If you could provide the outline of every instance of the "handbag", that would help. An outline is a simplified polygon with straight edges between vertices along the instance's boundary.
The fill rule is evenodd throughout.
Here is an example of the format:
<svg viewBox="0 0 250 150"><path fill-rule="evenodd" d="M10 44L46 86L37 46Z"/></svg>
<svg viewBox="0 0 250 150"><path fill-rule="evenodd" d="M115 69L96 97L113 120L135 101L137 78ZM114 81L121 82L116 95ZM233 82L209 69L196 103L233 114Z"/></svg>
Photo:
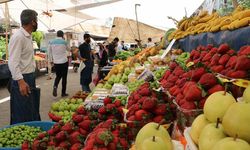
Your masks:
<svg viewBox="0 0 250 150"><path fill-rule="evenodd" d="M78 69L78 72L81 73L81 72L86 66L83 61L81 61Z"/></svg>

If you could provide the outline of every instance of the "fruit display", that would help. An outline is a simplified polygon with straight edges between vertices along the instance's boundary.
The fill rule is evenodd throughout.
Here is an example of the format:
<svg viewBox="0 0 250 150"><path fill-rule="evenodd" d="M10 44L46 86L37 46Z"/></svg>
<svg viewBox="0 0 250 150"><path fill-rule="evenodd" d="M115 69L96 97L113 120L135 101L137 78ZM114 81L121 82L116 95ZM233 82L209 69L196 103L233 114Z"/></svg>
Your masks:
<svg viewBox="0 0 250 150"><path fill-rule="evenodd" d="M84 101L88 95L90 93L82 92L84 91L79 91L75 93L75 95L71 98L78 99L82 99Z"/></svg>
<svg viewBox="0 0 250 150"><path fill-rule="evenodd" d="M122 61L127 60L127 58L135 55L133 51L120 51L116 54L118 55L115 55L114 59L115 59L124 60Z"/></svg>
<svg viewBox="0 0 250 150"><path fill-rule="evenodd" d="M239 7L234 10L231 14L225 16L221 16L216 12L212 12L214 13L210 14L209 15L207 11L202 11L199 15L192 17L189 18L185 17L180 21L178 23L177 27L178 29L171 34L168 38L168 40L176 39L180 39L185 37L189 35L193 35L205 32L214 32L226 30L234 30L249 25L250 17L250 9L245 9L239 6Z"/></svg>
<svg viewBox="0 0 250 150"><path fill-rule="evenodd" d="M190 53L188 52L184 52L180 54L180 56L179 54L175 60L182 68L186 68L186 62L189 58L190 57Z"/></svg>
<svg viewBox="0 0 250 150"><path fill-rule="evenodd" d="M7 128L3 128L5 129L0 130L0 149L5 147L12 148L20 148L23 142L26 141L33 141L38 135L38 134L43 131L38 127L36 127L25 125L19 125L11 127Z"/></svg>
<svg viewBox="0 0 250 150"><path fill-rule="evenodd" d="M2 59L2 57L6 52L6 39L2 37L0 37L0 59Z"/></svg>
<svg viewBox="0 0 250 150"><path fill-rule="evenodd" d="M142 80L136 80L133 82L129 82L126 84L131 94L133 91L134 91L141 85L146 81Z"/></svg>
<svg viewBox="0 0 250 150"><path fill-rule="evenodd" d="M62 120L65 122L69 121L71 118L71 117L77 109L79 106L83 105L83 100L81 98L77 99L73 98L72 99L66 98L68 99L62 99L57 102L56 102L51 105L51 109L49 113L48 114L51 119L56 122Z"/></svg>
<svg viewBox="0 0 250 150"><path fill-rule="evenodd" d="M163 76L165 72L168 68L169 67L162 67L158 69L153 72L155 77L156 77L157 81L158 80Z"/></svg>

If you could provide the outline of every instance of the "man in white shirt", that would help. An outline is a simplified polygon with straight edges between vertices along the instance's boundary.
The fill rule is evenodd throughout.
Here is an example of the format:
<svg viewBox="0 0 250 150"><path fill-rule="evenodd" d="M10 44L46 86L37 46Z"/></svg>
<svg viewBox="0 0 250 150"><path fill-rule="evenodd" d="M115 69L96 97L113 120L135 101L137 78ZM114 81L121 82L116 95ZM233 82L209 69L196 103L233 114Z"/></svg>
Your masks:
<svg viewBox="0 0 250 150"><path fill-rule="evenodd" d="M9 58L8 65L12 76L10 92L11 112L11 124L29 121L40 120L39 110L40 96L38 89L36 88L34 71L35 73L35 65L34 52L31 33L37 30L37 13L33 10L27 9L22 11L21 16L21 22L22 26L11 38L9 44Z"/></svg>
<svg viewBox="0 0 250 150"><path fill-rule="evenodd" d="M152 38L149 37L148 40L147 47L149 48L154 46L156 45L152 42Z"/></svg>
<svg viewBox="0 0 250 150"><path fill-rule="evenodd" d="M56 75L56 77L54 83L53 92L53 96L57 97L57 88L59 83L62 77L62 86L61 97L68 96L68 95L66 92L67 79L68 69L68 57L67 59L68 50L69 50L67 42L63 39L64 34L63 31L59 30L58 32L57 30L57 38L54 39L49 42L48 51L49 62L54 64Z"/></svg>

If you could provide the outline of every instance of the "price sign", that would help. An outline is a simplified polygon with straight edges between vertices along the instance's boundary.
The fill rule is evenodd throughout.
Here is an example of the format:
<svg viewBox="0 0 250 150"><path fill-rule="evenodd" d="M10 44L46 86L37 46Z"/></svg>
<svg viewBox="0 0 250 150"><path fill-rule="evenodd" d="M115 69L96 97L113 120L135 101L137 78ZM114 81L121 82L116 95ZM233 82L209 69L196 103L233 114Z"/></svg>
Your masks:
<svg viewBox="0 0 250 150"><path fill-rule="evenodd" d="M173 39L170 43L167 48L162 55L161 58L162 59L168 54L176 40L177 39Z"/></svg>

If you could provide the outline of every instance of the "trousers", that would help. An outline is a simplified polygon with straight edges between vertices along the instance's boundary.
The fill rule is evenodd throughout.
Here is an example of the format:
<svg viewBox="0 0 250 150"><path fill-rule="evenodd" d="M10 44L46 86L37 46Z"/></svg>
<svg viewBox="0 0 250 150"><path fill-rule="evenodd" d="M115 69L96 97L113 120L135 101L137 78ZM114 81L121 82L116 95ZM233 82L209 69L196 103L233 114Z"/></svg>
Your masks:
<svg viewBox="0 0 250 150"><path fill-rule="evenodd" d="M54 88L57 88L60 81L62 78L62 94L65 94L66 92L67 81L68 67L68 62L61 64L54 64L56 75L56 77L54 83Z"/></svg>

